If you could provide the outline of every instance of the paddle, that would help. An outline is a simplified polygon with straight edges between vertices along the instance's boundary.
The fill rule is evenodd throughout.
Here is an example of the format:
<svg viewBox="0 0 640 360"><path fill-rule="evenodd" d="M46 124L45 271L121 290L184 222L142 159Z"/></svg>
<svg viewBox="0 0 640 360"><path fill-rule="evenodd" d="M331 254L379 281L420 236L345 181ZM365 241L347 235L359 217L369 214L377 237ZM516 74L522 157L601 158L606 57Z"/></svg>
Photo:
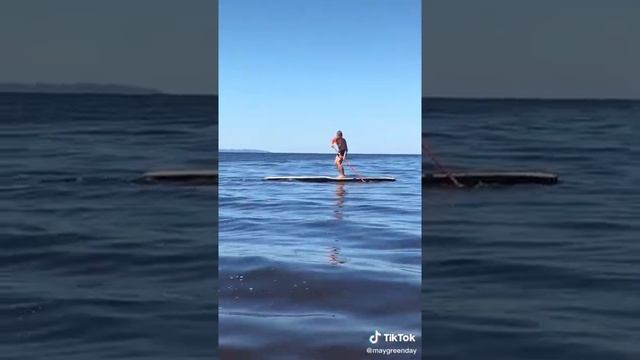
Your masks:
<svg viewBox="0 0 640 360"><path fill-rule="evenodd" d="M363 182L367 182L364 180L364 176L361 175L350 162L347 158L347 154L346 151L344 156L340 155L339 150L337 154L348 166L349 166L359 180Z"/></svg>
<svg viewBox="0 0 640 360"><path fill-rule="evenodd" d="M436 166L441 172L447 176L454 185L459 188L464 188L465 186L456 179L453 175L453 174L446 170L438 160L431 150L430 148L423 138L423 141L422 148L431 159Z"/></svg>

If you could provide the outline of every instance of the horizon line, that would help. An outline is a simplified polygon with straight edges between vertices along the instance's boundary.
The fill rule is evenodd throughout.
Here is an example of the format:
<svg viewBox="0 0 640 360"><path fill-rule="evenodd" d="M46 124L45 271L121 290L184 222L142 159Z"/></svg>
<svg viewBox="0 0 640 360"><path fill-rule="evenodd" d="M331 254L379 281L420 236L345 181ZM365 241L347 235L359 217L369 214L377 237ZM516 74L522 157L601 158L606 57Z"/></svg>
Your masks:
<svg viewBox="0 0 640 360"><path fill-rule="evenodd" d="M515 101L640 101L640 97L555 97L513 96L453 96L433 95L421 96L421 100L462 100ZM180 93L154 89L143 88L143 90L148 90L153 91L148 93L118 92L112 92L88 91L84 92L66 91L10 91L12 90L5 91L0 89L0 94L15 94L58 95L113 95L136 96L200 96L219 97L219 93L209 93L187 92ZM18 85L23 83L14 83Z"/></svg>
<svg viewBox="0 0 640 360"><path fill-rule="evenodd" d="M229 149L218 149L218 153L239 153L264 154L299 154L322 155L335 155L334 153L314 152L287 152L277 151L259 150L255 149L253 150L249 150L235 149L237 150ZM422 153L364 153L360 152L356 153L350 153L348 154L359 155L422 155Z"/></svg>
<svg viewBox="0 0 640 360"><path fill-rule="evenodd" d="M84 92L62 91L15 91L6 91L0 90L0 94L6 94L39 95L104 95L127 96L198 96L217 97L219 94L205 93L174 93L161 91L157 91L152 93L148 93L108 92L94 92L88 91Z"/></svg>
<svg viewBox="0 0 640 360"><path fill-rule="evenodd" d="M422 99L445 100L517 100L540 101L640 101L640 98L630 97L627 98L623 97L532 97L525 97L493 96L488 96L484 97L480 96L436 96L431 95L427 96L423 96Z"/></svg>

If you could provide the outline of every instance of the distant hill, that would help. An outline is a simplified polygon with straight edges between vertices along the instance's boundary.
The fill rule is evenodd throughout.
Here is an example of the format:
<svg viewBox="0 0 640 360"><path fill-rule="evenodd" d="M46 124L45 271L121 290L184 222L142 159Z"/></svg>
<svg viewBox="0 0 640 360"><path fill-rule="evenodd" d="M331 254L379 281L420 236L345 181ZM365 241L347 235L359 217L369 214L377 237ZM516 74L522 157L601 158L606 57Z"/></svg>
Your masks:
<svg viewBox="0 0 640 360"><path fill-rule="evenodd" d="M219 149L219 152L226 152L245 153L269 153L269 151L260 150L252 149Z"/></svg>
<svg viewBox="0 0 640 360"><path fill-rule="evenodd" d="M72 83L68 84L46 83L0 83L0 92L23 93L50 93L83 94L113 94L140 95L163 94L160 91L153 89L127 85L88 83Z"/></svg>

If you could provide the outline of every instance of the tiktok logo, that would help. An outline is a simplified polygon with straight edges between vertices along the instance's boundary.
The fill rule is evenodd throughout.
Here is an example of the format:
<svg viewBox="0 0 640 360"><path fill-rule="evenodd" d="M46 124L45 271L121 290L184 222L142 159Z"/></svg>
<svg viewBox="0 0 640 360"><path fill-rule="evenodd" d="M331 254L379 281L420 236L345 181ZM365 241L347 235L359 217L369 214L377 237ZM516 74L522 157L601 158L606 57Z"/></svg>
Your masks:
<svg viewBox="0 0 640 360"><path fill-rule="evenodd" d="M369 337L370 344L376 344L381 336L384 336L384 342L388 343L407 342L416 342L416 338L415 334L409 333L381 333L375 329L375 333Z"/></svg>
<svg viewBox="0 0 640 360"><path fill-rule="evenodd" d="M377 343L379 338L382 334L376 330L374 335L370 336L371 337L369 339L370 343L375 344Z"/></svg>

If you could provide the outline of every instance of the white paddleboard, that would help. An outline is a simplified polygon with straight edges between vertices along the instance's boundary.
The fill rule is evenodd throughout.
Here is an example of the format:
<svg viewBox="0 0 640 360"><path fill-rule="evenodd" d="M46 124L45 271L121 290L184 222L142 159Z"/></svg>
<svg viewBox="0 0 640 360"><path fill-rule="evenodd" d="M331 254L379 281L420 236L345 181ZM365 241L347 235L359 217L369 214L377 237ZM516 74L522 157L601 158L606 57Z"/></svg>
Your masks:
<svg viewBox="0 0 640 360"><path fill-rule="evenodd" d="M336 182L340 183L345 182L384 182L395 181L395 178L391 177L381 176L353 177L341 177L319 176L271 176L263 178L264 180L271 181L289 181L312 182Z"/></svg>

